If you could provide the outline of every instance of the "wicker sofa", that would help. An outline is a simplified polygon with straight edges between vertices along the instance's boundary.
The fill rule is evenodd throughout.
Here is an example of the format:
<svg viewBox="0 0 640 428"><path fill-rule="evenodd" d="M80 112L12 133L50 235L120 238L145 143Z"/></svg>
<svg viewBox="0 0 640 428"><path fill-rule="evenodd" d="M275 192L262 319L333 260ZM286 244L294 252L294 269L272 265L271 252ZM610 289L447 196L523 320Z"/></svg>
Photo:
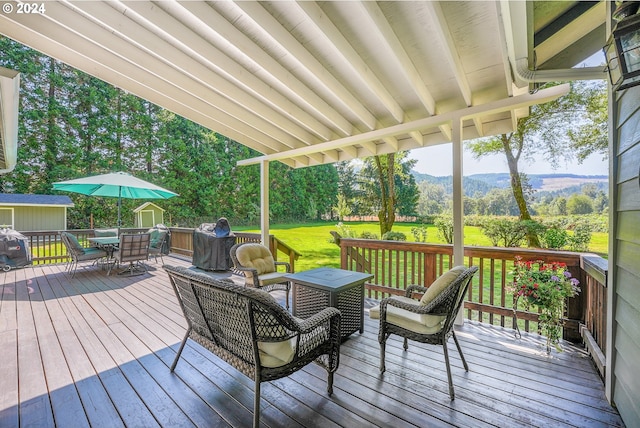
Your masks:
<svg viewBox="0 0 640 428"><path fill-rule="evenodd" d="M334 308L327 308L305 320L295 318L265 291L236 285L230 280L219 280L183 267L164 265L188 323L188 328L171 368L175 368L187 339L191 338L255 381L254 416L254 427L259 426L260 392L260 382L273 380L288 376L313 361L317 362L328 371L328 395L333 393L333 375L339 364L340 340L340 312Z"/></svg>

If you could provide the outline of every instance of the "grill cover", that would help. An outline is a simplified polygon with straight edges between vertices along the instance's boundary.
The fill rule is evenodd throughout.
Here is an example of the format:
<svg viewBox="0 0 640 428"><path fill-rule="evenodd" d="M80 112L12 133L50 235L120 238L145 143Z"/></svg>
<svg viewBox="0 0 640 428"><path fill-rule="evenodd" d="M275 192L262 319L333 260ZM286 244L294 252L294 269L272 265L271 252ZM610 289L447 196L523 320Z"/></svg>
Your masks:
<svg viewBox="0 0 640 428"><path fill-rule="evenodd" d="M29 246L29 239L13 229L5 228L0 230L0 268L6 271L16 267L22 267L31 263L32 258Z"/></svg>
<svg viewBox="0 0 640 428"><path fill-rule="evenodd" d="M201 269L207 270L222 271L229 270L232 266L230 254L230 249L236 242L236 238L230 227L226 218L221 218L215 223L204 223L194 230L193 235L193 265Z"/></svg>

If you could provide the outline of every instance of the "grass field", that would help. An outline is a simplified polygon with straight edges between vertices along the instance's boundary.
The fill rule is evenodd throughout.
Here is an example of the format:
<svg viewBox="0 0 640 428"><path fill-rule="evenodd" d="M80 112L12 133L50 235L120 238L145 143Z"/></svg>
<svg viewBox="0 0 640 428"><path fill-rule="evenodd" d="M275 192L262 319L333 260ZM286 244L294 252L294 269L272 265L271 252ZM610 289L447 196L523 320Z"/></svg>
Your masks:
<svg viewBox="0 0 640 428"><path fill-rule="evenodd" d="M269 232L303 255L296 262L296 272L323 266L340 267L340 248L331 242L330 231L338 231L335 221L314 223L271 225ZM491 246L490 240L484 235L479 227L465 226L464 231L465 246ZM589 246L589 250L605 258L607 257L608 233L593 233L591 242ZM363 232L367 232L380 235L378 222L349 222L345 224L359 236ZM401 232L405 234L408 241L415 242L411 228L425 226L417 223L396 223L393 228L393 232ZM433 225L427 225L427 243L444 243ZM233 230L259 233L259 229L238 227Z"/></svg>

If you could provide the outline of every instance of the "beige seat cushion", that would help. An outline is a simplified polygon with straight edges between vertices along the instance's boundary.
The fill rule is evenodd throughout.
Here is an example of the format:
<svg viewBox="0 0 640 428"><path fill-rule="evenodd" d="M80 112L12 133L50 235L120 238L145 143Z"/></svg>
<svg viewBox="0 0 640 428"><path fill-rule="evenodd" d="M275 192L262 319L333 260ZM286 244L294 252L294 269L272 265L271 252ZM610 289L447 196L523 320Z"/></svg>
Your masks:
<svg viewBox="0 0 640 428"><path fill-rule="evenodd" d="M284 274L280 272L271 272L258 276L260 286L264 286L286 282L288 280L284 276Z"/></svg>
<svg viewBox="0 0 640 428"><path fill-rule="evenodd" d="M442 324L447 316L442 316L426 314L417 314L391 305L387 305L387 322L417 333L426 334L434 334L440 331L443 326ZM416 304L417 300L402 296L394 296L391 300L397 300L412 304Z"/></svg>
<svg viewBox="0 0 640 428"><path fill-rule="evenodd" d="M254 243L248 243L237 247L236 256L241 266L256 269L259 275L276 271L274 259L268 248L260 244Z"/></svg>
<svg viewBox="0 0 640 428"><path fill-rule="evenodd" d="M295 353L296 337L287 340L276 342L258 342L258 347L261 366L270 368L279 367L289 363L293 360Z"/></svg>
<svg viewBox="0 0 640 428"><path fill-rule="evenodd" d="M372 319L379 319L380 315L380 305L378 305L369 309L369 317Z"/></svg>
<svg viewBox="0 0 640 428"><path fill-rule="evenodd" d="M428 288L420 300L420 304L425 305L429 304L433 300L454 281L466 270L466 266L460 265L454 267L436 279Z"/></svg>

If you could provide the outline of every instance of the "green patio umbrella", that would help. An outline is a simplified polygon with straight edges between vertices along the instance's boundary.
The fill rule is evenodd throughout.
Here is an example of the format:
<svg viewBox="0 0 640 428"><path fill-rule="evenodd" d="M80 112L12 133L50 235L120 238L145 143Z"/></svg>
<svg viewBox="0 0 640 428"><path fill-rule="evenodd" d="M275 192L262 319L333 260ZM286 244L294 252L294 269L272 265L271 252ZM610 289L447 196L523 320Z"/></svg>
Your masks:
<svg viewBox="0 0 640 428"><path fill-rule="evenodd" d="M118 227L121 227L121 198L134 199L167 199L179 195L175 193L153 184L137 178L125 172L110 173L65 181L61 182L53 183L53 189L58 190L72 192L93 196L118 197Z"/></svg>

